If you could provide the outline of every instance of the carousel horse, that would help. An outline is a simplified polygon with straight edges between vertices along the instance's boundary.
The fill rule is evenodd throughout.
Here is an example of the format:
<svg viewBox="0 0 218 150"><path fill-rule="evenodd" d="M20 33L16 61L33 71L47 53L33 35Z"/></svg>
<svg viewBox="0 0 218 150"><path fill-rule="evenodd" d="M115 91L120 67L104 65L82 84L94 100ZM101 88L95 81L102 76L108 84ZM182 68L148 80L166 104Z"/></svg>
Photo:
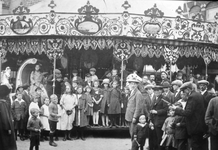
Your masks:
<svg viewBox="0 0 218 150"><path fill-rule="evenodd" d="M31 82L31 81L30 77L33 70L32 68L35 68L32 66L36 64L38 60L34 58L29 58L31 59L26 60L20 67L18 70L16 81L16 90L18 86L26 84L30 85L30 89L35 89L36 87L37 86L41 88L42 90L41 96L44 97L48 97L47 91L46 90L43 84L42 83L38 83L36 86L34 83L34 86ZM46 73L42 73L43 76ZM33 92L32 95L34 96Z"/></svg>

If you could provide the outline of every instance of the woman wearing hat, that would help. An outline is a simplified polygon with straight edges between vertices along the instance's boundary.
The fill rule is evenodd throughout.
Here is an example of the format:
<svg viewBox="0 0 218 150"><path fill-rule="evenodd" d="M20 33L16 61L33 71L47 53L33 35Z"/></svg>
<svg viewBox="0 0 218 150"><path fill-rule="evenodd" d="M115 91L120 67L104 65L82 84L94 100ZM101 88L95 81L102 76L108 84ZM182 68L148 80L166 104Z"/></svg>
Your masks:
<svg viewBox="0 0 218 150"><path fill-rule="evenodd" d="M101 114L102 118L102 125L105 126L109 126L108 124L109 120L108 115L108 103L109 99L110 87L109 89L110 80L106 78L107 79L104 79L102 83L103 87L102 91L103 93L103 98L101 103L101 107L100 111L102 115Z"/></svg>
<svg viewBox="0 0 218 150"><path fill-rule="evenodd" d="M12 120L13 120L12 117L10 106L10 104L8 96L11 90L12 89L9 89L7 85L1 85L0 88L0 111L1 109L0 116L0 149L5 150L17 150L16 140L15 139L14 126Z"/></svg>

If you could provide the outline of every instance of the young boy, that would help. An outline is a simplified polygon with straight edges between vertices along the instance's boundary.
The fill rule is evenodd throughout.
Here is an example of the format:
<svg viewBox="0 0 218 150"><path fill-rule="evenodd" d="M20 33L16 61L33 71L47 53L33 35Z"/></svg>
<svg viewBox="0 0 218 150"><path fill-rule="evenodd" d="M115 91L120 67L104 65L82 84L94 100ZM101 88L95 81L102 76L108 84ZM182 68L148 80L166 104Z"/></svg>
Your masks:
<svg viewBox="0 0 218 150"><path fill-rule="evenodd" d="M34 145L35 146L35 150L39 150L40 140L40 133L42 128L43 130L43 126L40 120L39 118L38 120L39 110L36 108L32 108L30 111L32 116L28 121L27 125L27 129L30 131L30 146L29 150L33 150Z"/></svg>
<svg viewBox="0 0 218 150"><path fill-rule="evenodd" d="M143 148L145 144L146 138L148 138L148 124L146 123L146 119L145 115L141 115L139 118L139 122L134 129L133 134L134 140L132 142L132 150L138 150L139 146L140 148L140 150L143 150Z"/></svg>
<svg viewBox="0 0 218 150"><path fill-rule="evenodd" d="M57 145L54 141L54 134L56 130L57 126L58 118L61 116L58 113L58 107L57 102L58 104L58 99L57 95L53 94L50 96L51 102L49 105L49 117L48 117L50 129L49 137L50 137L49 141L49 145L56 147Z"/></svg>

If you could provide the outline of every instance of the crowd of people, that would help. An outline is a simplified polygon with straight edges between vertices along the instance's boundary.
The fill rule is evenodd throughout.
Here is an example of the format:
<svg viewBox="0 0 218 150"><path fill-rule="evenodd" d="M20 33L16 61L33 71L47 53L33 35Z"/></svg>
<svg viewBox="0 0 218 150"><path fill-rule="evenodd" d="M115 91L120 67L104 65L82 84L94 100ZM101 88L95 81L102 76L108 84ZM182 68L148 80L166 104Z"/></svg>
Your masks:
<svg viewBox="0 0 218 150"><path fill-rule="evenodd" d="M76 130L75 140L80 138L85 141L84 133L86 128L100 127L114 128L129 127L130 137L131 135L132 150L143 150L146 144L146 149L153 150L177 150L208 150L208 137L210 140L211 150L213 150L218 147L217 143L218 135L218 115L217 111L218 101L213 85L203 78L195 79L193 75L189 80L185 81L182 72L178 72L175 79L171 82L168 78L168 73L164 71L161 74L161 81L157 81L155 75L151 75L143 74L140 78L136 72L131 73L125 72L124 77L124 89L120 88L120 77L117 69L107 72L102 82L97 76L95 68L91 68L83 80L79 75L76 69L71 72L73 76L71 80L66 77L62 77L61 70L55 69L55 77L52 75L46 77L40 70L40 66L38 63L30 74L30 85L19 85L16 89L14 96L9 96L11 87L8 83L0 85L0 109L1 107L0 116L7 114L8 118L4 117L0 122L1 126L0 137L5 136L15 140L19 137L21 141L30 138L30 150L34 148L39 150L39 143L48 140L51 146L58 146L55 141L59 140L59 131L64 131L63 141L72 140L71 134L72 128ZM3 146L3 150L16 150L16 143L10 144L0 141ZM55 83L54 93L53 91L53 83ZM8 122L9 126L2 122ZM3 129L8 132L2 132Z"/></svg>

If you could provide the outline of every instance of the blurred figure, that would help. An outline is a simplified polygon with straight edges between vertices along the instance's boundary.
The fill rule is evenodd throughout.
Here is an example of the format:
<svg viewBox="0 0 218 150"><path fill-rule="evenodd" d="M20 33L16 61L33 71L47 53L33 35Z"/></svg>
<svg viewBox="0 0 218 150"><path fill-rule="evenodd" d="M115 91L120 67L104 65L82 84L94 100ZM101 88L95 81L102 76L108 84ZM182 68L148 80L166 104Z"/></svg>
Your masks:
<svg viewBox="0 0 218 150"><path fill-rule="evenodd" d="M156 78L154 74L151 74L149 77L149 79L152 85L156 86Z"/></svg>

